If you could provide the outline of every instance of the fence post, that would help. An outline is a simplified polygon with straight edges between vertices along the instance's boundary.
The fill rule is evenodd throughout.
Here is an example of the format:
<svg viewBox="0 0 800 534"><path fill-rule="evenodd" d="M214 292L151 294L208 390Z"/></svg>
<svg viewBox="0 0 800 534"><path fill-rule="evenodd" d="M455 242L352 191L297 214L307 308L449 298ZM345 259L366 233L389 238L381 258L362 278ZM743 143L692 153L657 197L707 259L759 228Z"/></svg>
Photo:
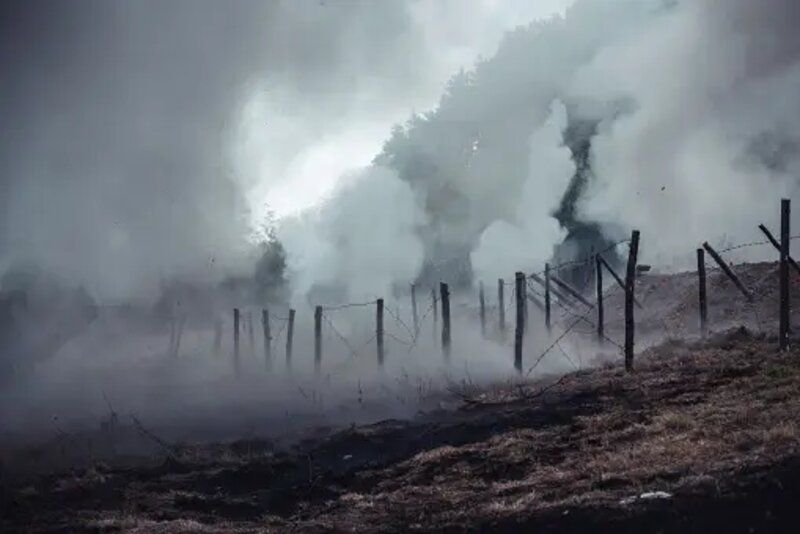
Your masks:
<svg viewBox="0 0 800 534"><path fill-rule="evenodd" d="M707 322L707 289L706 280L705 257L705 252L703 248L697 248L697 262L699 289L698 291L699 297L699 305L700 325L701 337L706 338L708 333Z"/></svg>
<svg viewBox="0 0 800 534"><path fill-rule="evenodd" d="M247 325L249 344L250 352L251 356L255 357L255 347L253 326L252 315L252 311L248 311L247 316Z"/></svg>
<svg viewBox="0 0 800 534"><path fill-rule="evenodd" d="M506 328L505 321L504 288L505 286L503 278L498 279L498 323L499 329L501 336L503 336Z"/></svg>
<svg viewBox="0 0 800 534"><path fill-rule="evenodd" d="M417 305L416 297L415 284L411 283L411 295L412 311L412 315L414 330L414 337L416 338L419 333L419 323Z"/></svg>
<svg viewBox="0 0 800 534"><path fill-rule="evenodd" d="M545 321L546 327L549 333L551 330L551 304L550 281L550 267L548 262L545 265Z"/></svg>
<svg viewBox="0 0 800 534"><path fill-rule="evenodd" d="M579 291L568 284L556 276L550 276L549 279L565 291L569 295L588 307L593 307L593 304L583 297Z"/></svg>
<svg viewBox="0 0 800 534"><path fill-rule="evenodd" d="M753 297L749 290L746 288L733 271L716 251L706 242L704 242L703 247L712 257L718 265L744 295L749 302L753 302Z"/></svg>
<svg viewBox="0 0 800 534"><path fill-rule="evenodd" d="M576 304L566 293L559 290L557 288L554 284L549 284L550 293L552 297L559 299L565 306L575 308ZM534 273L530 273L529 278L539 284L542 288L546 288L548 285L547 281L542 277ZM550 279L555 280L555 276L551 274Z"/></svg>
<svg viewBox="0 0 800 534"><path fill-rule="evenodd" d="M528 292L527 279L523 272L522 301L523 299L523 311L524 315L525 325L527 327L529 323L529 306L527 296Z"/></svg>
<svg viewBox="0 0 800 534"><path fill-rule="evenodd" d="M515 275L515 290L516 312L515 342L514 345L514 366L518 373L522 373L522 349L524 333L525 315L525 274L518 271Z"/></svg>
<svg viewBox="0 0 800 534"><path fill-rule="evenodd" d="M481 333L482 337L486 338L486 328L485 305L484 286L483 281L479 281L479 299L480 313Z"/></svg>
<svg viewBox="0 0 800 534"><path fill-rule="evenodd" d="M449 359L451 346L450 313L449 288L447 284L442 282L440 285L440 292L442 311L442 345L443 353L446 359Z"/></svg>
<svg viewBox="0 0 800 534"><path fill-rule="evenodd" d="M433 331L434 345L437 339L438 325L438 317L437 298L435 289L431 288L432 309L433 313Z"/></svg>
<svg viewBox="0 0 800 534"><path fill-rule="evenodd" d="M262 320L265 361L267 368L270 368L272 364L271 343L271 333L268 309L262 309Z"/></svg>
<svg viewBox="0 0 800 534"><path fill-rule="evenodd" d="M766 236L772 245L780 252L781 250L781 245L774 237L764 224L760 224L759 228ZM790 255L787 256L787 260L794 269L800 273L800 266Z"/></svg>
<svg viewBox="0 0 800 534"><path fill-rule="evenodd" d="M376 316L376 330L377 352L377 357L379 366L382 367L384 362L384 327L383 323L384 315L384 299L381 298L377 299Z"/></svg>
<svg viewBox="0 0 800 534"><path fill-rule="evenodd" d="M790 315L789 282L788 259L790 251L790 212L791 208L789 199L781 199L781 232L780 273L780 313L779 336L780 350L787 350L789 345L789 321Z"/></svg>
<svg viewBox="0 0 800 534"><path fill-rule="evenodd" d="M314 368L315 374L319 374L321 368L322 346L321 332L322 324L322 313L323 311L322 306L315 306L314 325Z"/></svg>
<svg viewBox="0 0 800 534"><path fill-rule="evenodd" d="M636 267L638 256L638 251L640 234L638 230L633 230L629 250L625 286L625 363L626 371L632 372L633 368L634 352L634 297L636 273Z"/></svg>
<svg viewBox="0 0 800 534"><path fill-rule="evenodd" d="M240 335L239 331L240 323L240 311L237 307L233 309L233 314L234 358L234 368L237 375L239 374L240 366L239 368L240 360Z"/></svg>
<svg viewBox="0 0 800 534"><path fill-rule="evenodd" d="M599 342L603 343L605 335L604 334L604 314L603 291L603 286L602 263L598 254L595 258L595 268L596 282L595 280L597 301L596 305L597 307L597 333Z"/></svg>
<svg viewBox="0 0 800 534"><path fill-rule="evenodd" d="M625 290L625 283L606 260L602 256L598 254L600 262L612 276L623 291ZM643 309L643 306L639 303L638 299L634 298L634 303L638 308Z"/></svg>
<svg viewBox="0 0 800 534"><path fill-rule="evenodd" d="M291 369L291 365L293 342L293 336L295 313L295 309L290 309L288 316L288 323L287 328L285 354L286 360L286 365L287 369Z"/></svg>

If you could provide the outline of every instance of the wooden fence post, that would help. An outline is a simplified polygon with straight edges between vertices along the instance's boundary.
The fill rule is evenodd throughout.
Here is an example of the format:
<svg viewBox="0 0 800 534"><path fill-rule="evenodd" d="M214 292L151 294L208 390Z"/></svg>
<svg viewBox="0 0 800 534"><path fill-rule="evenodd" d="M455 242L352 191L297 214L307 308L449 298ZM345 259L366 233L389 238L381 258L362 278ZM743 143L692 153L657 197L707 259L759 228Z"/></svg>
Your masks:
<svg viewBox="0 0 800 534"><path fill-rule="evenodd" d="M633 370L634 350L634 298L637 260L640 234L638 230L633 230L630 242L626 276L625 305L625 363L626 371L630 372Z"/></svg>
<svg viewBox="0 0 800 534"><path fill-rule="evenodd" d="M536 296L529 292L527 294L527 299L531 302L542 312L544 312L544 303L539 300Z"/></svg>
<svg viewBox="0 0 800 534"><path fill-rule="evenodd" d="M550 281L550 268L549 263L545 263L545 322L548 333L551 331L551 304Z"/></svg>
<svg viewBox="0 0 800 534"><path fill-rule="evenodd" d="M698 248L696 252L697 254L697 263L699 290L698 288L699 300L700 330L702 338L706 338L708 333L707 320L707 287L706 280L705 257L705 252L703 248Z"/></svg>
<svg viewBox="0 0 800 534"><path fill-rule="evenodd" d="M527 296L528 290L527 283L527 279L523 272L523 284L522 291L523 309L525 325L527 327L529 323L529 306Z"/></svg>
<svg viewBox="0 0 800 534"><path fill-rule="evenodd" d="M789 329L790 311L788 259L790 251L790 214L791 208L789 199L781 199L781 232L780 273L780 311L779 340L780 350L787 350L789 346Z"/></svg>
<svg viewBox="0 0 800 534"><path fill-rule="evenodd" d="M484 285L481 280L479 283L479 301L480 313L481 333L482 337L486 338L486 325L485 306Z"/></svg>
<svg viewBox="0 0 800 534"><path fill-rule="evenodd" d="M518 373L522 374L522 353L524 332L525 316L525 298L526 294L525 287L525 274L518 271L515 275L515 290L516 312L515 343L514 341L514 367Z"/></svg>
<svg viewBox="0 0 800 534"><path fill-rule="evenodd" d="M595 280L597 301L596 305L597 307L597 333L599 342L603 343L605 337L604 330L604 314L603 291L603 285L602 264L599 255L595 257L595 268L596 282Z"/></svg>
<svg viewBox="0 0 800 534"><path fill-rule="evenodd" d="M238 375L240 370L240 336L239 332L240 322L240 311L237 307L233 309L233 314L234 358L234 366L236 374Z"/></svg>
<svg viewBox="0 0 800 534"><path fill-rule="evenodd" d="M734 284L744 295L749 302L753 302L753 297L751 293L743 284L733 271L719 254L706 242L704 242L703 247L715 261L718 265Z"/></svg>
<svg viewBox="0 0 800 534"><path fill-rule="evenodd" d="M546 280L535 273L529 273L529 278L534 281L542 287L546 289L548 285L550 290L551 297L555 296L563 305L575 308L577 304L564 292L560 291L556 286L552 284L548 284ZM551 274L550 279L555 278ZM552 298L551 299L551 305L552 303Z"/></svg>
<svg viewBox="0 0 800 534"><path fill-rule="evenodd" d="M415 284L411 283L411 293L412 313L412 317L414 330L414 334L415 340L419 333L419 323L417 306L416 295L416 291Z"/></svg>
<svg viewBox="0 0 800 534"><path fill-rule="evenodd" d="M779 252L782 250L781 245L775 238L765 225L761 224L760 223L759 228L766 236L770 242ZM791 255L787 256L787 260L794 269L800 273L800 265L795 261Z"/></svg>
<svg viewBox="0 0 800 534"><path fill-rule="evenodd" d="M270 368L272 364L271 343L271 332L268 309L262 309L262 317L263 337L265 361L266 368Z"/></svg>
<svg viewBox="0 0 800 534"><path fill-rule="evenodd" d="M448 285L442 282L440 285L440 292L442 311L442 345L443 353L446 359L449 359L451 348L450 312L449 289Z"/></svg>
<svg viewBox="0 0 800 534"><path fill-rule="evenodd" d="M286 365L286 369L291 369L291 364L293 344L293 334L294 328L295 310L293 309L289 309L285 351Z"/></svg>
<svg viewBox="0 0 800 534"><path fill-rule="evenodd" d="M377 353L377 357L379 366L382 367L384 362L384 327L383 323L384 317L384 299L381 298L377 299L376 314L376 331Z"/></svg>
<svg viewBox="0 0 800 534"><path fill-rule="evenodd" d="M593 304L583 297L579 291L568 284L559 278L555 276L550 276L549 279L561 288L568 294L583 304L589 307L593 307Z"/></svg>
<svg viewBox="0 0 800 534"><path fill-rule="evenodd" d="M314 370L316 375L318 375L321 368L322 346L321 332L322 328L322 314L323 310L322 306L315 306L314 325Z"/></svg>
<svg viewBox="0 0 800 534"><path fill-rule="evenodd" d="M247 311L247 326L249 345L251 356L255 357L255 347L253 326L252 315L252 311Z"/></svg>
<svg viewBox="0 0 800 534"><path fill-rule="evenodd" d="M614 270L611 266L602 256L598 254L600 262L612 276L619 286L624 292L625 289L625 283L622 279ZM638 308L643 309L643 307L638 300L634 298L634 303Z"/></svg>
<svg viewBox="0 0 800 534"><path fill-rule="evenodd" d="M506 327L505 320L504 290L505 284L502 278L498 280L498 326L501 337L504 335Z"/></svg>

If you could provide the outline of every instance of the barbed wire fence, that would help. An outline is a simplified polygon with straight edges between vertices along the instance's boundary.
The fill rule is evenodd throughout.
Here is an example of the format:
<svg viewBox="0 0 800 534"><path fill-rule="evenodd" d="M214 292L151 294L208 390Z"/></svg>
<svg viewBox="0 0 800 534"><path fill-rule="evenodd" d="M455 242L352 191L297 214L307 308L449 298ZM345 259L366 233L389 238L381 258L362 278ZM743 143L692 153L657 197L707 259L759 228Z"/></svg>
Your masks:
<svg viewBox="0 0 800 534"><path fill-rule="evenodd" d="M452 303L462 326L468 321L481 320L481 335L497 347L511 347L523 342L528 365L518 371L522 377L530 377L555 349L572 368L581 369L585 360L579 348L575 355L564 341L575 337L577 348L587 341L593 341L606 353L628 355L633 345L627 338L634 300L639 309L637 320L645 329L646 335L639 344L639 350L646 350L662 340L686 335L687 311L700 290L686 272L685 288L680 287L677 297L668 297L678 308L661 307L654 299L664 297L657 286L658 276L638 271L640 264L634 261L632 278L630 263L624 277L615 273L609 263L595 261L613 250L617 257L624 254L623 245L630 249L634 238L616 240L596 253L550 265L524 275L524 294L518 294L517 281L511 277L498 280L498 297L487 302L482 292L479 307L474 306L478 299ZM395 300L389 303L379 298L364 301L315 306L316 359L329 352L344 353L344 359L323 360L324 376L330 377L347 371L353 363L375 358L382 369L384 354L406 356L418 351L427 358L436 357L432 347L442 348L444 365L448 365L451 326L449 290L433 287L429 304L418 315L415 301L412 315L405 302ZM759 332L769 327L749 289L733 272L733 267L721 256L747 249L766 246L783 247L763 227L769 239L728 245L717 250L705 243L698 250L705 249L715 261L704 264L703 277L710 275L715 286L732 282L746 298L744 306ZM272 323L280 326L270 335L264 335L265 343L276 345L285 340L289 352L293 333L294 309L287 314L267 313ZM533 339L535 329L527 325L535 316L528 311L531 304L554 319L540 339ZM523 306L526 326L522 327L522 338L506 335L517 327L510 311L516 306ZM607 269L615 279L603 285L595 297L586 297L586 288L603 282L596 269ZM580 267L578 287L573 287L560 278L560 272L569 267ZM608 324L610 331L605 328L603 306L614 302L616 315ZM640 294L641 305L634 295L638 284L645 286L650 275L655 281ZM619 324L620 296L625 300L625 326L621 329ZM375 317L355 319L353 315L359 309L375 313ZM351 327L354 323L376 326L369 332ZM800 238L781 234L781 244ZM432 323L433 343L422 342L429 339L426 332ZM780 261L789 261L800 270L786 252ZM627 339L623 343L616 338L623 330ZM664 277L660 283L667 284L670 279ZM436 328L441 327L441 340Z"/></svg>

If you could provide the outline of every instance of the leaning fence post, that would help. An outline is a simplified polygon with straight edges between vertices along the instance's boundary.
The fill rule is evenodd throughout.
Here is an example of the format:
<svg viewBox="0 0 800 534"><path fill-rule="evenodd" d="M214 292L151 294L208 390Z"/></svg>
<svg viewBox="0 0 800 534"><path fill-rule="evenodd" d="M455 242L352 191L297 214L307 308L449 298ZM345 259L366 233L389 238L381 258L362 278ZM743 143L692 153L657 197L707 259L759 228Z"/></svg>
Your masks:
<svg viewBox="0 0 800 534"><path fill-rule="evenodd" d="M603 278L601 261L598 254L595 258L595 268L596 282L595 280L597 301L596 305L597 309L597 330L598 340L601 344L605 338L604 329L604 314L603 291Z"/></svg>
<svg viewBox="0 0 800 534"><path fill-rule="evenodd" d="M291 365L293 342L293 336L295 313L295 309L289 309L285 351L286 365L286 369L291 369Z"/></svg>
<svg viewBox="0 0 800 534"><path fill-rule="evenodd" d="M766 226L760 223L759 228L766 236L772 245L780 252L781 250L781 245L766 227ZM789 255L787 258L787 260L792 267L800 273L800 265Z"/></svg>
<svg viewBox="0 0 800 534"><path fill-rule="evenodd" d="M790 311L788 259L790 251L790 199L781 199L781 232L780 273L780 311L779 340L780 350L784 350L788 349L789 343L789 329Z"/></svg>
<svg viewBox="0 0 800 534"><path fill-rule="evenodd" d="M506 326L505 323L505 316L504 293L504 288L505 286L503 278L498 279L498 323L499 331L502 337L504 335Z"/></svg>
<svg viewBox="0 0 800 534"><path fill-rule="evenodd" d="M698 291L699 297L699 305L700 325L701 337L703 338L707 337L708 330L707 323L707 287L706 280L705 257L705 252L703 248L697 248L697 262L699 289Z"/></svg>
<svg viewBox="0 0 800 534"><path fill-rule="evenodd" d="M486 337L486 325L485 306L484 285L481 280L479 283L479 301L480 313L481 333L482 337Z"/></svg>
<svg viewBox="0 0 800 534"><path fill-rule="evenodd" d="M412 313L412 317L414 329L414 334L415 340L419 333L419 323L417 305L416 297L415 284L411 283L411 295Z"/></svg>
<svg viewBox="0 0 800 534"><path fill-rule="evenodd" d="M548 262L545 265L545 321L546 327L549 333L551 330L551 305L550 282L550 267Z"/></svg>
<svg viewBox="0 0 800 534"><path fill-rule="evenodd" d="M726 263L720 255L706 242L704 242L703 247L712 257L725 274L731 279L736 286L744 295L749 302L753 302L753 297L749 290L746 288L733 271Z"/></svg>
<svg viewBox="0 0 800 534"><path fill-rule="evenodd" d="M268 309L262 309L262 320L265 361L267 368L271 367L272 362L271 345L271 333Z"/></svg>
<svg viewBox="0 0 800 534"><path fill-rule="evenodd" d="M448 284L442 282L440 285L440 292L442 311L442 345L443 353L446 359L449 359L450 355L451 334L450 327L450 312L449 289Z"/></svg>
<svg viewBox="0 0 800 534"><path fill-rule="evenodd" d="M376 331L377 353L377 357L379 366L382 367L384 362L384 327L383 323L384 315L384 299L378 298L376 304Z"/></svg>
<svg viewBox="0 0 800 534"><path fill-rule="evenodd" d="M634 230L630 241L626 276L625 299L625 363L626 371L630 372L633 370L634 350L634 297L637 260L640 234L638 230Z"/></svg>
<svg viewBox="0 0 800 534"><path fill-rule="evenodd" d="M321 366L322 348L321 330L322 326L322 314L323 310L322 306L315 306L314 325L314 368L315 374L319 374Z"/></svg>
<svg viewBox="0 0 800 534"><path fill-rule="evenodd" d="M240 335L239 331L240 323L240 311L237 307L233 309L233 314L234 358L234 365L235 371L238 376L240 368L239 366L240 360Z"/></svg>
<svg viewBox="0 0 800 534"><path fill-rule="evenodd" d="M525 274L518 271L515 275L515 290L516 312L515 342L514 345L514 366L518 373L522 373L522 349L524 333L525 315L525 297L526 293L525 286Z"/></svg>
<svg viewBox="0 0 800 534"><path fill-rule="evenodd" d="M608 262L599 254L598 255L600 262L612 276L619 286L624 292L625 289L625 282L621 278L614 270ZM634 298L634 303L638 308L643 309L643 307L638 300L639 299Z"/></svg>
<svg viewBox="0 0 800 534"><path fill-rule="evenodd" d="M549 279L565 291L569 295L588 307L593 307L593 304L583 297L579 291L568 284L556 276L550 276Z"/></svg>

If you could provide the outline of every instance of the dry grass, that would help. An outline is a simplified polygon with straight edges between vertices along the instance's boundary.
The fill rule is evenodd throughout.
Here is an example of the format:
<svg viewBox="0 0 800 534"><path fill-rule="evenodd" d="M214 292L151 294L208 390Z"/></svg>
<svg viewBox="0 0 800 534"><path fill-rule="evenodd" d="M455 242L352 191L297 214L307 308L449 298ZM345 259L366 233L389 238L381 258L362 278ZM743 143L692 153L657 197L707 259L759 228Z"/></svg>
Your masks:
<svg viewBox="0 0 800 534"><path fill-rule="evenodd" d="M650 350L637 361L636 373L629 376L616 366L568 375L557 383L515 384L478 391L470 385L469 403L455 413L413 423L387 422L308 442L292 454L278 455L263 451L235 453L217 445L212 452L197 449L185 463L148 471L95 470L54 480L31 493L17 492L13 498L23 512L5 526L35 531L51 524L69 525L68 530L92 529L137 532L213 532L361 530L371 531L516 529L522 525L579 530L607 524L641 526L637 519L670 508L664 528L681 512L696 518L706 513L694 511L692 503L740 493L756 473L764 473L800 456L800 350L778 355L770 341L735 331L704 344L671 342ZM719 519L732 518L747 506L733 503Z"/></svg>

